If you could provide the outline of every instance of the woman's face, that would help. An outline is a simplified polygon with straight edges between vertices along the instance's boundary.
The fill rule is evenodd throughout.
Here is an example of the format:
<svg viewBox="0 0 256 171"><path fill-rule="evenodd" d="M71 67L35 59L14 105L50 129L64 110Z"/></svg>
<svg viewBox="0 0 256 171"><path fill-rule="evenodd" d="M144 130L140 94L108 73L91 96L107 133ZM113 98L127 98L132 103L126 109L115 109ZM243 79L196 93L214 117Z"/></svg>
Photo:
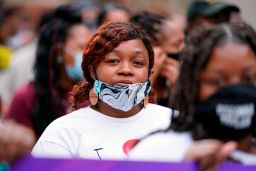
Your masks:
<svg viewBox="0 0 256 171"><path fill-rule="evenodd" d="M68 32L67 39L64 46L64 56L63 54L65 64L72 65L70 66L74 65L75 60L74 58L77 53L81 53L87 44L91 36L91 31L86 27L82 24L78 24L71 27L70 28Z"/></svg>
<svg viewBox="0 0 256 171"><path fill-rule="evenodd" d="M129 40L121 43L111 52L107 54L104 59L100 61L96 68L97 78L101 81L113 85L125 85L135 83L141 83L145 82L148 78L149 60L148 52L145 46L141 40L137 39ZM92 76L94 71L91 71Z"/></svg>
<svg viewBox="0 0 256 171"><path fill-rule="evenodd" d="M204 100L208 97L214 93L220 88L227 85L232 84L246 83L256 86L256 57L254 52L249 46L236 43L230 42L218 47L214 48L211 55L208 63L201 73L200 75L199 92L199 99L200 101Z"/></svg>
<svg viewBox="0 0 256 171"><path fill-rule="evenodd" d="M164 50L168 53L179 53L182 49L184 46L184 39L185 35L184 32L183 27L180 23L172 21L166 20L160 27L159 33L158 34L158 38L160 41L160 43Z"/></svg>

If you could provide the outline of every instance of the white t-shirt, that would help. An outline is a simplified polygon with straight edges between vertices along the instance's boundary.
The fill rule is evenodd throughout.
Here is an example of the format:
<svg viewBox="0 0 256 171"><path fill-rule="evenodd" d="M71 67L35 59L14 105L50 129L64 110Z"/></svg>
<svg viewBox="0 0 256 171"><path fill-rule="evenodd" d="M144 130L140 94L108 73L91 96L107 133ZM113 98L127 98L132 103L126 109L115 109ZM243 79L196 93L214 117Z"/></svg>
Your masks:
<svg viewBox="0 0 256 171"><path fill-rule="evenodd" d="M88 107L80 109L57 119L50 124L37 142L32 151L32 155L36 157L46 157L69 158L77 158L77 157L93 159L123 159L127 157L126 153L131 149L131 145L134 139L138 139L152 132L160 129L164 129L168 127L171 119L171 110L168 108L153 104L149 104L137 114L128 118L115 118L107 116Z"/></svg>
<svg viewBox="0 0 256 171"><path fill-rule="evenodd" d="M193 142L193 140L191 134L187 132L179 133L171 131L167 132L162 132L154 134L144 139L133 148L129 154L128 159L129 160L153 161L172 162L180 162L184 160L185 156L186 153L188 149Z"/></svg>

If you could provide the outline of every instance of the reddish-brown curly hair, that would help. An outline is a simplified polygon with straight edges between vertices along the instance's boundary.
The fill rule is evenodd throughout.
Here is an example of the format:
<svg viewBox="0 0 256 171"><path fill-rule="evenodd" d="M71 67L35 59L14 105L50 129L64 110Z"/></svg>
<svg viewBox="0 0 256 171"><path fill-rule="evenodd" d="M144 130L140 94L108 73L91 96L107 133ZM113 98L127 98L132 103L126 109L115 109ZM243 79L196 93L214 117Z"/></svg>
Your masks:
<svg viewBox="0 0 256 171"><path fill-rule="evenodd" d="M82 67L83 73L85 80L75 85L72 90L70 99L73 110L77 109L83 106L89 105L89 91L93 88L94 80L91 76L89 69L92 66L96 66L102 59L122 42L135 39L140 39L143 43L148 51L149 61L149 75L154 64L154 54L152 46L148 37L145 32L142 31L144 30L134 23L114 22L115 23L104 24L96 31L90 40L83 54L83 59L81 67ZM155 99L153 94L151 91L149 94L149 102L155 103Z"/></svg>

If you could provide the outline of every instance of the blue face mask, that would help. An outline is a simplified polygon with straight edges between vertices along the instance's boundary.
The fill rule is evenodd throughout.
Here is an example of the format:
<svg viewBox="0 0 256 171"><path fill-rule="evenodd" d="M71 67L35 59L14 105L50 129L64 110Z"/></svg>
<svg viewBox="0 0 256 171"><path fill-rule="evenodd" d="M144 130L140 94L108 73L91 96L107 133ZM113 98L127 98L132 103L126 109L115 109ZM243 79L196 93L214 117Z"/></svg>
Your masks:
<svg viewBox="0 0 256 171"><path fill-rule="evenodd" d="M73 66L67 65L65 67L67 74L70 80L75 81L79 81L83 79L83 74L81 66L82 60L82 53L78 53L74 56L75 62Z"/></svg>
<svg viewBox="0 0 256 171"><path fill-rule="evenodd" d="M108 104L110 106L118 110L127 111L131 110L132 108L144 100L144 99L148 94L150 90L150 82L149 80L144 83L137 83L131 84L124 86L115 86L104 83L98 80L95 80L94 85L94 91L97 96L104 102Z"/></svg>

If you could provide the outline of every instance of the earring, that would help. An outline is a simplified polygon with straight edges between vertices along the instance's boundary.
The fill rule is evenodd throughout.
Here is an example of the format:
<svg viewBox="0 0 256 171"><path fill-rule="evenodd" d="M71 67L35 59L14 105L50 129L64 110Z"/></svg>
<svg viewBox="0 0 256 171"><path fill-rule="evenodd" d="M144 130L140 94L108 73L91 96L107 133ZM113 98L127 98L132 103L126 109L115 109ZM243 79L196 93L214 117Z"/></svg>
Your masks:
<svg viewBox="0 0 256 171"><path fill-rule="evenodd" d="M149 103L149 99L148 95L144 98L143 103L144 107L147 107L145 106Z"/></svg>
<svg viewBox="0 0 256 171"><path fill-rule="evenodd" d="M91 104L92 105L96 105L98 101L98 96L96 96L96 95L93 88L92 88L89 93L89 100Z"/></svg>

